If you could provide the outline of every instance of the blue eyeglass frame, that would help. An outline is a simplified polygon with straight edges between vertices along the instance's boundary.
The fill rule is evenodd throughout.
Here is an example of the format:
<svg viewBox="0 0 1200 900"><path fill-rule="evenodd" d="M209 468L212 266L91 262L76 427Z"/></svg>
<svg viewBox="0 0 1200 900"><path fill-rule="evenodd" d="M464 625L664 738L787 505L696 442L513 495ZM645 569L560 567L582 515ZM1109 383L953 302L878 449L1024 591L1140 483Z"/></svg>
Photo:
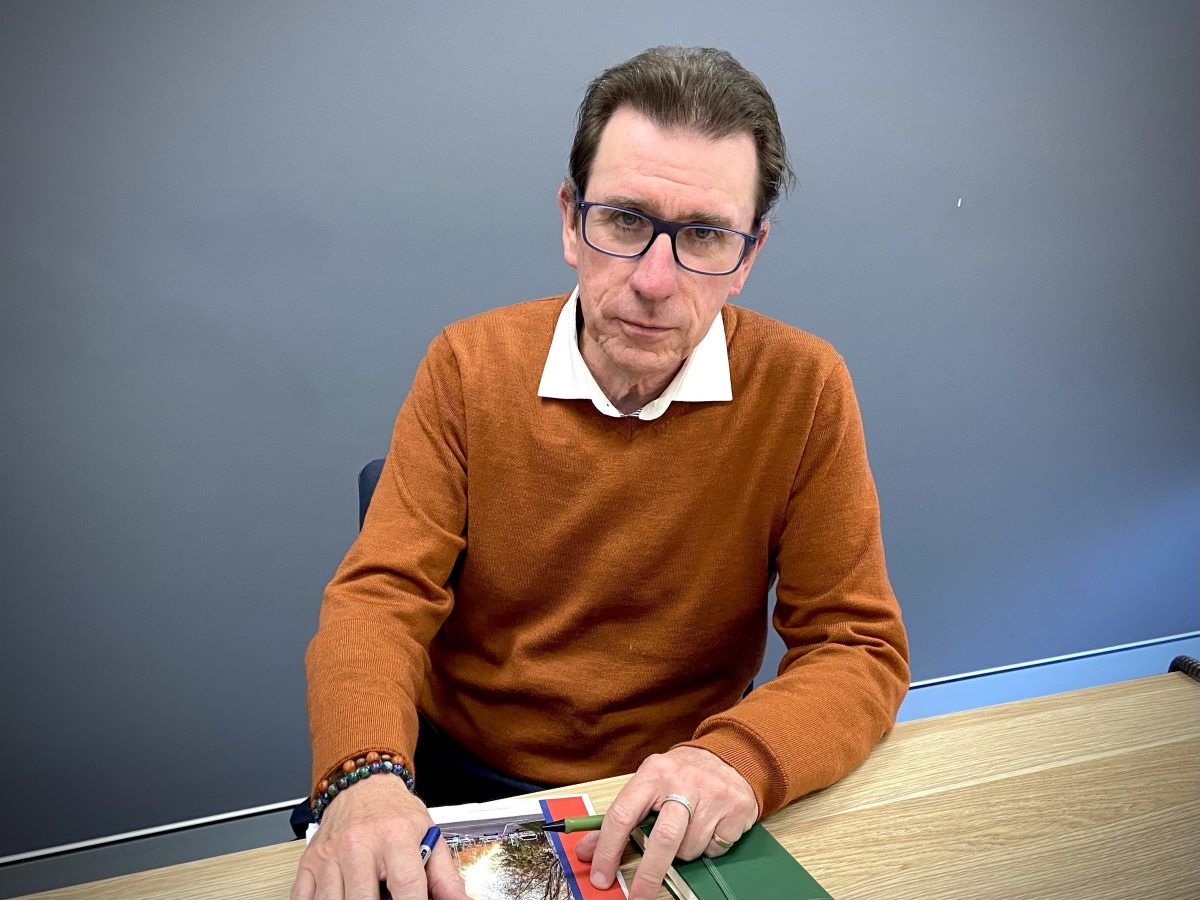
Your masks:
<svg viewBox="0 0 1200 900"><path fill-rule="evenodd" d="M673 256L677 265L687 271L702 275L721 276L732 274L741 266L753 245L759 240L759 236L720 226L710 225L700 222L675 222L661 219L640 211L598 202L577 200L576 205L581 218L581 231L588 246L604 254L623 259L639 259L646 254L660 234L667 234L670 238ZM629 255L614 253L596 246L587 239L585 222L587 211L596 207L624 212L643 218L652 224L652 235L645 248L637 254ZM721 272L705 272L694 269L683 263L679 258L676 241L678 232L689 227L701 227L737 235L743 239L742 251L736 263L728 270Z"/></svg>

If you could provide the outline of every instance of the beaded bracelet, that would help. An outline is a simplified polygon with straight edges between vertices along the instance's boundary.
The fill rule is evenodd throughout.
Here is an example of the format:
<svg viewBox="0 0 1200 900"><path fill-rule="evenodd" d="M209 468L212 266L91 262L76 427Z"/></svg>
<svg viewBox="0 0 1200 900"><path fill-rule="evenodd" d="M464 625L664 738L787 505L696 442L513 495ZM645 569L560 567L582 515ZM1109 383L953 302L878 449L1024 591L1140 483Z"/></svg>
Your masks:
<svg viewBox="0 0 1200 900"><path fill-rule="evenodd" d="M335 779L323 779L318 785L317 795L311 803L313 822L319 822L324 811L336 795L358 781L364 780L371 775L385 772L394 774L400 777L410 792L415 792L415 781L409 769L404 763L393 760L390 754L371 751L360 757L347 759L340 766L341 776Z"/></svg>

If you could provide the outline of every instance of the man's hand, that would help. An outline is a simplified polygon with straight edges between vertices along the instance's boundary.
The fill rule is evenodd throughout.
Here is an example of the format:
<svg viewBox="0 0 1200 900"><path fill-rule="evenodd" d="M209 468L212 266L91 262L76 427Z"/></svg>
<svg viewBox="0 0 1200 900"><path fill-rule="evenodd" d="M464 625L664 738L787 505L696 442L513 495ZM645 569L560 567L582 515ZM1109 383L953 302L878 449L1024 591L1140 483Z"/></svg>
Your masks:
<svg viewBox="0 0 1200 900"><path fill-rule="evenodd" d="M408 791L401 779L380 774L362 781L340 793L323 814L320 827L302 856L289 900L380 900L380 882L385 881L394 900L469 900L447 845L439 841L425 867L420 860L419 845L432 821L423 803Z"/></svg>
<svg viewBox="0 0 1200 900"><path fill-rule="evenodd" d="M731 845L755 823L759 810L752 788L738 772L709 751L683 746L663 754L648 757L609 806L601 831L586 835L576 847L580 860L591 861L591 880L596 887L607 888L614 880L626 843L637 824L653 809L659 813L630 889L630 899L655 898L673 858L694 859L705 853L713 858L727 851L714 838L715 834ZM690 801L692 812L682 803L665 799L673 793Z"/></svg>

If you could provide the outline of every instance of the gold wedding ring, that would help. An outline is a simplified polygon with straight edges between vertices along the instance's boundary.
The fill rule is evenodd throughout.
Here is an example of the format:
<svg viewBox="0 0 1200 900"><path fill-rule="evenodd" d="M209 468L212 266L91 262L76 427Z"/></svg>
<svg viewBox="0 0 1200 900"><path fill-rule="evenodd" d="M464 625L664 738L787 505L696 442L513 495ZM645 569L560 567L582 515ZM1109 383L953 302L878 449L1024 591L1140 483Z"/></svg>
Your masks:
<svg viewBox="0 0 1200 900"><path fill-rule="evenodd" d="M734 841L727 841L714 832L712 836L712 841L723 850L727 851L734 846Z"/></svg>

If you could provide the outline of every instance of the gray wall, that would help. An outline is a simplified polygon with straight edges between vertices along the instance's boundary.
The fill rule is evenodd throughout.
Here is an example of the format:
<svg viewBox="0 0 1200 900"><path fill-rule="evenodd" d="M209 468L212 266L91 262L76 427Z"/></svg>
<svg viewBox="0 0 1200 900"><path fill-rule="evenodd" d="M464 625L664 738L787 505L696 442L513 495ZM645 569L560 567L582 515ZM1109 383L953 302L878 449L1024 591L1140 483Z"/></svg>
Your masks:
<svg viewBox="0 0 1200 900"><path fill-rule="evenodd" d="M922 3L517 5L253 2L9 2L0 7L0 422L3 616L1 769L7 773L1 854L283 800L306 791L308 757L301 664L324 584L356 531L354 473L382 450L423 348L443 323L496 305L570 289L553 201L583 86L601 68L656 43L722 44L759 72L774 92L803 185L785 205L742 302L834 341L855 374L883 508L891 572L911 629L916 679L1189 631L1200 625L1196 548L1200 541L1200 381L1198 111L1200 7L1194 2Z"/></svg>

